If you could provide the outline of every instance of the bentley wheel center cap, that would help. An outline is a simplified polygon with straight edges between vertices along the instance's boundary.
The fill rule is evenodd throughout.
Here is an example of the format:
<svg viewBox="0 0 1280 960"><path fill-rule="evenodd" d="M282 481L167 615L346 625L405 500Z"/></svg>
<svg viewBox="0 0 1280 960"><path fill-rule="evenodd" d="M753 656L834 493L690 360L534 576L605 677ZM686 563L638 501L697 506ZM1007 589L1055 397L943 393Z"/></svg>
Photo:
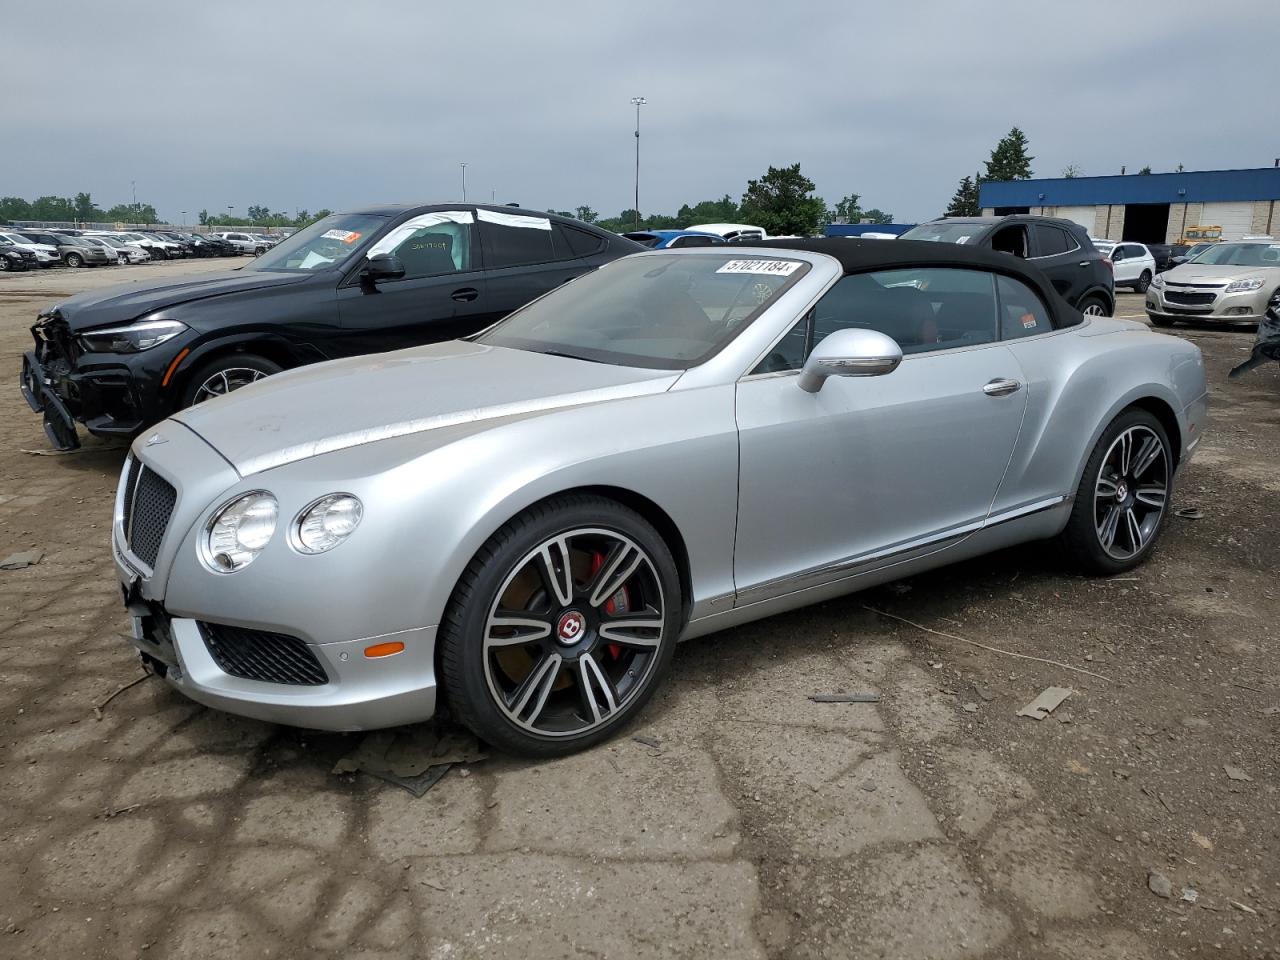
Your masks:
<svg viewBox="0 0 1280 960"><path fill-rule="evenodd" d="M572 610L563 614L559 620L556 631L557 640L562 644L568 646L575 644L581 639L586 629L586 620L582 613Z"/></svg>
<svg viewBox="0 0 1280 960"><path fill-rule="evenodd" d="M1126 499L1128 495L1128 485L1122 480L1117 486L1116 497L1117 501L1122 501Z"/></svg>

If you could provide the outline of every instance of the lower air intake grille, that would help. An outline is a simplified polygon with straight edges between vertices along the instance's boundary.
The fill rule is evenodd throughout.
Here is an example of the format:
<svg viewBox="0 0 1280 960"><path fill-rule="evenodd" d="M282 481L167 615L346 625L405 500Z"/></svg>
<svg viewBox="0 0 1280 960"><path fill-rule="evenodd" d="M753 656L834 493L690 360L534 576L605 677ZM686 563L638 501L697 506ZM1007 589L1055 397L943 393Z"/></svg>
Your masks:
<svg viewBox="0 0 1280 960"><path fill-rule="evenodd" d="M329 682L325 671L306 643L295 637L219 624L199 622L199 628L209 653L221 669L231 676L271 683L294 685L321 685Z"/></svg>

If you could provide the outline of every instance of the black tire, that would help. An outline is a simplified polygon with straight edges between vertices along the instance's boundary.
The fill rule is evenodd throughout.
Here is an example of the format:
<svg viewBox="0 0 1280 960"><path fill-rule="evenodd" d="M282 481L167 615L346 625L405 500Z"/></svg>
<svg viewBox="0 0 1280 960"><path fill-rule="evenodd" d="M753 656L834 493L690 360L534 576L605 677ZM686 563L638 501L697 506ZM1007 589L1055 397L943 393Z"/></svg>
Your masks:
<svg viewBox="0 0 1280 960"><path fill-rule="evenodd" d="M265 252L266 248L262 246L257 246L254 250L254 256L258 257L262 256Z"/></svg>
<svg viewBox="0 0 1280 960"><path fill-rule="evenodd" d="M71 253L64 256L65 263L68 267L77 268L84 266L84 260L79 254Z"/></svg>
<svg viewBox="0 0 1280 960"><path fill-rule="evenodd" d="M1170 328L1174 326L1176 321L1171 318L1148 313L1148 317L1153 326L1163 328Z"/></svg>
<svg viewBox="0 0 1280 960"><path fill-rule="evenodd" d="M1151 282L1152 276L1150 271L1144 270L1141 274L1135 286L1135 292L1145 294L1149 287Z"/></svg>
<svg viewBox="0 0 1280 960"><path fill-rule="evenodd" d="M586 748L615 734L643 707L668 671L683 617L680 578L669 548L653 527L638 514L615 501L594 495L572 494L555 497L527 509L496 532L477 553L457 583L442 622L439 642L442 690L453 716L486 742L506 752L527 757L559 757ZM545 734L520 726L494 701L499 694L490 690L489 671L498 669L485 650L485 635L491 610L534 553L547 541L586 530L621 535L646 555L649 563L641 569L659 589L661 632L643 665L636 658L605 669L620 670L612 691L619 700L608 717L577 718L588 727L577 731L571 719L557 732ZM548 610L540 615L546 624L560 623L543 645L564 655L551 670L547 690L559 692L562 715L571 716L577 708L571 698L584 696L578 673L587 674L586 653L605 661L607 656L619 657L617 647L601 637L595 626L578 626L575 631L586 648L577 662L572 648L556 645L575 642L563 639L565 619L579 614L561 611L544 589ZM613 598L592 612L586 594L596 573L580 584L575 570L570 608L600 614L615 602ZM552 696L544 695L529 720L529 727L554 710ZM547 659L529 660L525 686ZM623 655L639 658L640 654L623 649Z"/></svg>
<svg viewBox="0 0 1280 960"><path fill-rule="evenodd" d="M207 397L201 397L202 389L209 380L223 373L240 370L257 371L262 376L269 376L282 371L282 367L270 360L256 355L240 353L235 353L216 358L199 367L187 377L180 399L180 407L184 409ZM231 390L239 388L232 385Z"/></svg>
<svg viewBox="0 0 1280 960"><path fill-rule="evenodd" d="M6 257L0 257L0 272L8 272L11 268L9 259Z"/></svg>
<svg viewBox="0 0 1280 960"><path fill-rule="evenodd" d="M1097 575L1112 575L1132 569L1145 561L1154 548L1168 513L1173 493L1173 458L1169 439L1159 420L1151 413L1141 408L1131 407L1121 413L1103 432L1090 456L1077 486L1072 510L1067 524L1059 539L1071 560L1086 573ZM1115 506L1099 489L1104 462L1119 437L1136 427L1138 436L1151 435L1158 439L1163 457L1164 481L1163 504L1155 518L1148 539L1131 556L1119 557L1110 552L1103 544L1098 525L1099 504ZM1126 479L1125 488L1135 495L1139 488L1137 482ZM1142 507L1126 497L1133 506Z"/></svg>
<svg viewBox="0 0 1280 960"><path fill-rule="evenodd" d="M1114 308L1109 307L1105 300L1097 296L1087 296L1077 305L1081 313L1086 315L1111 316Z"/></svg>

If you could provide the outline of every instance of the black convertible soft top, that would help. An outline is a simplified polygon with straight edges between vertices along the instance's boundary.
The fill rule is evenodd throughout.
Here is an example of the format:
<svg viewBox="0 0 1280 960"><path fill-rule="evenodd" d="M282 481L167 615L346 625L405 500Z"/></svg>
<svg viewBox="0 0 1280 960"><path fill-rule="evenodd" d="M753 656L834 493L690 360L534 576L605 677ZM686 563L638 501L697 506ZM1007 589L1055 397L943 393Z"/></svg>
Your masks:
<svg viewBox="0 0 1280 960"><path fill-rule="evenodd" d="M933 241L837 238L797 238L750 242L749 247L797 249L827 254L840 262L846 275L876 270L927 267L977 268L1005 274L1022 281L1038 292L1050 310L1055 329L1082 323L1083 316L1061 297L1048 279L1037 267L1011 254L958 244Z"/></svg>

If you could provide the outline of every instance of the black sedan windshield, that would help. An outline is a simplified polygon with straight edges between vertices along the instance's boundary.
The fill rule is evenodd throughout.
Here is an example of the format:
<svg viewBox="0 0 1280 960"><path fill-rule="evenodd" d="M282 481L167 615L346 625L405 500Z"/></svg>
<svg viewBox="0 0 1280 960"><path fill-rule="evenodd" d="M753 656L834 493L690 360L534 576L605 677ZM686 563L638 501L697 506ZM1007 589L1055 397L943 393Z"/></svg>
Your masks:
<svg viewBox="0 0 1280 960"><path fill-rule="evenodd" d="M662 369L686 369L704 362L724 347L758 315L771 298L790 286L809 269L804 261L780 257L670 254L631 256L584 276L520 310L478 338L478 342L620 365Z"/></svg>
<svg viewBox="0 0 1280 960"><path fill-rule="evenodd" d="M267 251L246 269L265 271L310 271L328 269L342 265L375 233L382 229L387 221L387 217L369 214L354 213L333 215L324 218L292 235Z"/></svg>

